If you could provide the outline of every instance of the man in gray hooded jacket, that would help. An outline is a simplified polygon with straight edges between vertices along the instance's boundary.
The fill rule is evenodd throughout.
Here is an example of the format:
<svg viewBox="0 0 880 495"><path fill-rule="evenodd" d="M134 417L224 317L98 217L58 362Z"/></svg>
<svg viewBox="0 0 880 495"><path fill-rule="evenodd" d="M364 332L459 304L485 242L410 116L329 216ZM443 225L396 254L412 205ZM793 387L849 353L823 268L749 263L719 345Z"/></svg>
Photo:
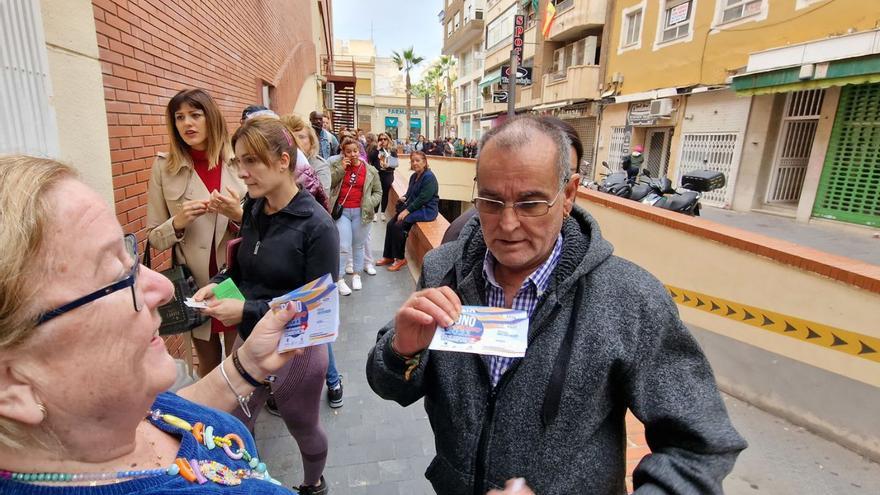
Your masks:
<svg viewBox="0 0 880 495"><path fill-rule="evenodd" d="M418 288L382 331L366 365L370 385L378 395L406 406L423 397L434 434L437 454L425 474L439 494L480 494L503 487L506 480L522 476L537 494L625 494L625 410L630 409L643 424L651 452L636 468L632 478L637 494L722 494L722 482L746 444L731 425L706 358L678 316L677 308L660 282L638 266L612 255L612 246L602 238L596 221L584 210L574 205L579 177L570 175L570 140L555 127L526 116L509 121L484 135L477 166L477 194L474 203L480 215L465 226L458 240L435 249L426 255ZM528 311L530 318L526 356L518 359L426 350L437 326L448 326L457 319L462 305L500 306Z"/></svg>

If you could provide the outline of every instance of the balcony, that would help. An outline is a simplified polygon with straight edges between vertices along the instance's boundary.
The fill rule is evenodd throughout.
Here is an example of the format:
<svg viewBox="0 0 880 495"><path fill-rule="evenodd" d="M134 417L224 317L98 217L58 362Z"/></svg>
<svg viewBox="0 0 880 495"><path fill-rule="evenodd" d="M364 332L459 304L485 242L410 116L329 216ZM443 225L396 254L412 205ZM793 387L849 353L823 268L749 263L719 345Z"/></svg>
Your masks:
<svg viewBox="0 0 880 495"><path fill-rule="evenodd" d="M543 103L550 103L569 100L574 101L587 99L592 100L600 98L598 87L599 79L599 66L593 65L580 65L569 67L563 71L543 75Z"/></svg>
<svg viewBox="0 0 880 495"><path fill-rule="evenodd" d="M454 55L480 40L484 29L483 10L475 10L473 13L473 18L463 18L460 27L454 31L451 35L445 38L442 54L447 55Z"/></svg>
<svg viewBox="0 0 880 495"><path fill-rule="evenodd" d="M558 42L563 42L581 38L587 33L599 29L605 24L606 2L598 0L584 0L572 2L567 0L557 2L558 8L557 15L548 37L549 41Z"/></svg>

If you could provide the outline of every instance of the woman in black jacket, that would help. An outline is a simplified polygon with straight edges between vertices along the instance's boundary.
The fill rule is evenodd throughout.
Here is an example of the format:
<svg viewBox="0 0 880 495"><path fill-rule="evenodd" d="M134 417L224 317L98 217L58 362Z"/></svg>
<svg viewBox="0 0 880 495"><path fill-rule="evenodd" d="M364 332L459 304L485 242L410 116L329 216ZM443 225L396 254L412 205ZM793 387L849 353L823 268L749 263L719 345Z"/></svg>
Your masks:
<svg viewBox="0 0 880 495"><path fill-rule="evenodd" d="M256 323L269 309L269 301L328 273L336 280L339 263L339 241L337 229L328 212L305 190L298 189L294 176L297 149L291 134L279 119L257 118L245 122L232 137L239 176L247 186L248 194L243 210L240 244L229 269L214 277L213 282L199 290L194 299L208 301L209 307L204 312L227 325L238 325L240 339L247 339ZM308 347L277 372L277 380L270 385L279 413L297 442L303 459L304 483L298 488L301 494L326 494L326 485L322 475L328 452L327 437L319 422L321 395L328 364L327 346ZM211 288L227 278L232 278L244 296L246 301L214 298ZM257 387L249 402L251 418L238 416L252 430L269 392L266 387Z"/></svg>
<svg viewBox="0 0 880 495"><path fill-rule="evenodd" d="M377 145L367 150L369 164L378 169L382 190L382 198L380 206L380 217L383 221L387 220L385 214L387 206L390 189L394 180L394 171L397 166L397 153L395 145L388 134L383 132L379 134Z"/></svg>

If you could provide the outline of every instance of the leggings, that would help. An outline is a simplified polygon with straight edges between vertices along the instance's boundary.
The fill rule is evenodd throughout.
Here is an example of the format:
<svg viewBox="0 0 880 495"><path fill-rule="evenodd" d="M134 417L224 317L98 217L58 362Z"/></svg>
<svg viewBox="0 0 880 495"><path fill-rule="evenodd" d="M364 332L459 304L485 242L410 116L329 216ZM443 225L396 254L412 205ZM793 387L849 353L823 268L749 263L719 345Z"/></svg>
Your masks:
<svg viewBox="0 0 880 495"><path fill-rule="evenodd" d="M389 198L389 192L392 186L394 179L394 169L381 171L380 170L379 175L382 188L381 210L379 211L385 212L388 204Z"/></svg>
<svg viewBox="0 0 880 495"><path fill-rule="evenodd" d="M328 439L319 421L321 398L328 365L327 345L305 348L305 353L292 359L284 366L276 372L276 380L271 387L279 412L289 431L296 441L300 450L304 472L304 485L317 485L324 469L328 452ZM254 392L248 404L252 414L251 418L247 418L237 407L233 414L244 423L251 432L269 394L267 387L258 387ZM236 341L236 350L243 343L240 337Z"/></svg>

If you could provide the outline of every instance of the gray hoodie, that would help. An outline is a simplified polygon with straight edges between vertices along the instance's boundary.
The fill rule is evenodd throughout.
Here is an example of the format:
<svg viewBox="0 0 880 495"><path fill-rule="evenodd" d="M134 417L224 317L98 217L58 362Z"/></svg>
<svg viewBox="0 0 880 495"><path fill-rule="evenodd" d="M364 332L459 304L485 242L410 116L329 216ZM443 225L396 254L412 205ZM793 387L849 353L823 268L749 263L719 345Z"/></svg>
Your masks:
<svg viewBox="0 0 880 495"><path fill-rule="evenodd" d="M625 494L625 413L628 408L645 424L647 440L653 453L643 459L632 475L637 494L722 494L721 483L746 445L731 424L707 360L678 315L677 308L660 282L638 266L612 255L612 246L602 238L596 221L577 205L563 225L563 252L548 289L540 298L530 321L527 355L511 367L493 390L485 361L476 355L451 352L423 351L419 366L408 382L403 377L405 362L390 349L393 321L383 328L366 364L369 383L378 395L406 406L423 397L434 434L437 454L425 474L439 494L484 494L489 489L502 487L508 478L524 477L537 494ZM486 248L477 220L470 221L457 241L441 246L426 255L419 287L452 286L465 305L484 305L486 300L482 263Z"/></svg>

